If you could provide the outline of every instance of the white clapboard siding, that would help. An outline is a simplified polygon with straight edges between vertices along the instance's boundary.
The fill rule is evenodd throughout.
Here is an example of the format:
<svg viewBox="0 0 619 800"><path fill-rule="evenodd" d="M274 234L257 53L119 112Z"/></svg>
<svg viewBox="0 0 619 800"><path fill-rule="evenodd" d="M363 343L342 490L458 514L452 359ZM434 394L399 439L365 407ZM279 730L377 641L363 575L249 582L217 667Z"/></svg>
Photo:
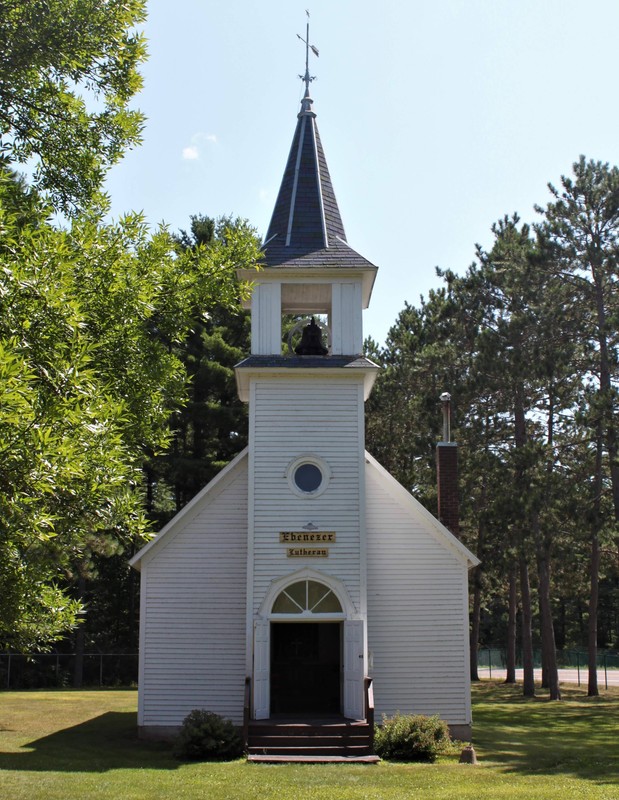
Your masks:
<svg viewBox="0 0 619 800"><path fill-rule="evenodd" d="M237 724L242 723L245 670L245 638L247 539L247 459L246 455L214 486L198 497L192 513L174 530L168 530L158 546L153 547L142 560L140 715L139 724L145 727L178 726L192 709L203 708L225 716Z"/></svg>
<svg viewBox="0 0 619 800"><path fill-rule="evenodd" d="M344 581L354 605L359 608L361 585L360 535L361 517L359 512L364 480L363 463L363 376L339 377L335 374L325 377L294 375L255 380L252 397L251 438L253 453L253 506L249 513L254 525L253 537L254 595L253 613L257 612L272 582L306 565ZM317 497L300 497L291 490L287 478L287 467L301 455L314 455L324 460L332 471L328 488ZM329 558L287 558L287 545L279 543L279 531L299 530L310 522L322 530L336 531L336 543L329 544Z"/></svg>
<svg viewBox="0 0 619 800"><path fill-rule="evenodd" d="M468 645L467 561L448 533L442 538L440 523L429 524L426 512L416 513L413 500L404 499L402 486L372 463L368 463L366 469L367 517L368 644L372 655L372 673L377 714L411 713L438 714L450 724L470 724L470 699Z"/></svg>

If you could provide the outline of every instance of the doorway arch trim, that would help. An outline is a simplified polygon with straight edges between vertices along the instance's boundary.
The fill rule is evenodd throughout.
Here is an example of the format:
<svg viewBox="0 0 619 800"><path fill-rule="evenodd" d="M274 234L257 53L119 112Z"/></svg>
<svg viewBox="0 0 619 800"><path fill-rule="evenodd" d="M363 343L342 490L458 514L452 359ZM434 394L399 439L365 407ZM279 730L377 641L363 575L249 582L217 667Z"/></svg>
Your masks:
<svg viewBox="0 0 619 800"><path fill-rule="evenodd" d="M344 584L338 579L306 566L272 582L259 609L258 618L275 620L282 619L291 619L291 614L273 614L272 608L275 601L282 591L291 585L303 580L311 580L321 583L331 590L339 601L342 608L342 613L318 613L306 612L293 616L297 619L332 619L337 620L358 618L354 605Z"/></svg>

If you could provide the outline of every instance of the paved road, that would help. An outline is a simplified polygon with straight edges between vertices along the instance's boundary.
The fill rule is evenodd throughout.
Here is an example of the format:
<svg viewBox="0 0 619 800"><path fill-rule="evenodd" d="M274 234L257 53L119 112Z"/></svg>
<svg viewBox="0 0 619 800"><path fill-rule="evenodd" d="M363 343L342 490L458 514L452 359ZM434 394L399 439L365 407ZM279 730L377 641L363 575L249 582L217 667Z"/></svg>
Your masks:
<svg viewBox="0 0 619 800"><path fill-rule="evenodd" d="M586 686L588 678L587 668L580 668L580 677L577 669L559 669L559 681L565 683L574 683ZM607 669L606 678L603 668L598 671L598 687L601 689L605 688L607 682L608 687L615 686L619 686L619 669ZM505 669L496 668L492 667L491 674L492 679L504 680L506 673ZM490 678L490 671L488 667L481 667L477 669L480 679ZM516 669L516 681L522 681L523 677L523 669ZM534 669L535 681L541 681L541 669Z"/></svg>

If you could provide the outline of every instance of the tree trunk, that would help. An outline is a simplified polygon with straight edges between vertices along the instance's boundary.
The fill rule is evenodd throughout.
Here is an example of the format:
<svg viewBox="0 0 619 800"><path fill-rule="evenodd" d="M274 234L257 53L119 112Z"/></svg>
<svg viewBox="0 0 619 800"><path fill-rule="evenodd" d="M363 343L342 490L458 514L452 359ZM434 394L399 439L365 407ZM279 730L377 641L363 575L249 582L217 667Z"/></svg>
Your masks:
<svg viewBox="0 0 619 800"><path fill-rule="evenodd" d="M519 549L520 592L522 605L521 638L523 674L523 695L527 697L535 696L533 664L532 615L529 573L525 546L526 534L527 515L522 508L520 515L520 526L517 537ZM530 487L526 474L526 468L518 454L525 447L527 440L526 418L523 399L524 394L522 385L519 384L515 395L514 412L514 438L517 456L516 467L514 478L517 493L522 505Z"/></svg>
<svg viewBox="0 0 619 800"><path fill-rule="evenodd" d="M615 521L619 523L619 449L617 441L617 434L614 424L614 410L611 406L611 421L608 426L606 438L609 458L611 482Z"/></svg>
<svg viewBox="0 0 619 800"><path fill-rule="evenodd" d="M532 628L532 615L528 566L525 553L522 553L520 557L520 576L522 611L522 621L521 626L523 677L523 695L526 697L534 697L535 693L533 659Z"/></svg>
<svg viewBox="0 0 619 800"><path fill-rule="evenodd" d="M591 521L590 594L589 599L588 636L588 696L599 696L599 691L597 677L597 642L600 556L599 533L601 526L601 497L603 481L602 476L603 442L602 425L599 421L597 428L595 468L594 478Z"/></svg>
<svg viewBox="0 0 619 800"><path fill-rule="evenodd" d="M539 529L539 519L536 514L533 523L537 545L537 564L539 585L538 590L542 647L542 654L544 686L549 690L550 700L561 700L561 693L559 683L554 630L550 594L550 555L548 542L543 541Z"/></svg>
<svg viewBox="0 0 619 800"><path fill-rule="evenodd" d="M588 634L588 696L599 696L599 691L597 677L597 631L598 609L599 581L600 549L597 533L593 533L591 544L590 583Z"/></svg>
<svg viewBox="0 0 619 800"><path fill-rule="evenodd" d="M538 579L538 597L540 617L540 627L542 646L542 687L548 689L550 700L560 700L561 696L556 655L556 643L551 598L551 558L552 536L548 525L542 533L539 508L532 512L532 526L536 547ZM552 378L547 388L548 404L547 437L548 458L546 464L546 496L550 497L552 493L554 462L553 450L554 446L554 433L556 389Z"/></svg>
<svg viewBox="0 0 619 800"><path fill-rule="evenodd" d="M509 573L508 618L507 637L506 660L506 675L505 684L516 684L516 651L517 629L517 566L515 560L510 567Z"/></svg>
<svg viewBox="0 0 619 800"><path fill-rule="evenodd" d="M541 680L540 684L542 689L549 689L550 681L549 683L548 668L546 662L546 655L542 641L541 654ZM540 628L540 639L543 635L542 630L543 625L542 620L541 609L540 611L540 618L539 622ZM539 570L538 572L538 583L539 581ZM539 604L539 597L538 599L538 606Z"/></svg>
<svg viewBox="0 0 619 800"><path fill-rule="evenodd" d="M618 447L613 396L614 398L609 354L608 339L608 324L603 282L603 271L597 263L592 263L592 275L594 283L597 318L599 353L599 366L600 382L599 391L603 416L603 434L608 449L612 495L615 521L619 521L619 470Z"/></svg>

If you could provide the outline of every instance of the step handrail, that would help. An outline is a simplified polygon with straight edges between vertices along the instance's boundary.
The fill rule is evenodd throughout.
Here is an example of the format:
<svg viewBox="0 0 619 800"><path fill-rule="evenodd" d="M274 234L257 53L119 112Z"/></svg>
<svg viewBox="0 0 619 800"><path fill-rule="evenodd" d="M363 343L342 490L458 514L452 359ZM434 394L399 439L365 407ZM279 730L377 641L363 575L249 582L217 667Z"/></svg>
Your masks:
<svg viewBox="0 0 619 800"><path fill-rule="evenodd" d="M371 752L373 752L374 746L374 718L375 712L373 686L373 679L367 675L364 680L365 688L366 721L369 728L369 736Z"/></svg>
<svg viewBox="0 0 619 800"><path fill-rule="evenodd" d="M246 676L245 681L244 697L243 720L243 739L246 750L248 746L250 713L251 707L251 678Z"/></svg>

